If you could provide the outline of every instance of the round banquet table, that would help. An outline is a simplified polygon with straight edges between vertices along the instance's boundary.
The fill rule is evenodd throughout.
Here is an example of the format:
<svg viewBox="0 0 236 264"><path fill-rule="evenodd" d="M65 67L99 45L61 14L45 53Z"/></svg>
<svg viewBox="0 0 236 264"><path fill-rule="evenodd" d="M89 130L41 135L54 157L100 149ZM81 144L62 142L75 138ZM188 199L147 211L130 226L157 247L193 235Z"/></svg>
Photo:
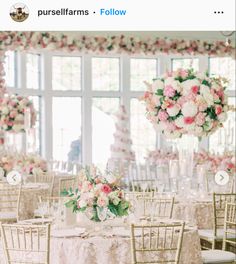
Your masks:
<svg viewBox="0 0 236 264"><path fill-rule="evenodd" d="M52 237L51 244L51 257L52 263L59 264L126 264L130 264L131 260L130 236L123 237L119 236L92 236L87 238L75 237L67 237L65 232L65 237L61 238L56 237ZM182 249L180 259L180 264L202 264L200 246L200 240L196 229L192 229L184 232Z"/></svg>
<svg viewBox="0 0 236 264"><path fill-rule="evenodd" d="M131 260L131 254L130 239L128 235L124 237L111 235L103 236L100 235L94 236L83 237L75 235L76 231L65 229L66 230L59 230L60 234L64 231L64 235L60 237L54 236L55 232L52 231L51 239L50 254L51 263L54 264L130 264ZM183 239L182 250L180 256L180 264L202 264L200 245L200 240L196 229L189 229L184 232ZM0 264L5 264L2 245L0 241Z"/></svg>
<svg viewBox="0 0 236 264"><path fill-rule="evenodd" d="M173 214L172 218L174 219L186 221L187 222L191 225L197 226L200 229L212 229L213 227L213 204L211 200L210 199L202 200L189 200L185 199L187 200L177 200L177 201L174 205Z"/></svg>

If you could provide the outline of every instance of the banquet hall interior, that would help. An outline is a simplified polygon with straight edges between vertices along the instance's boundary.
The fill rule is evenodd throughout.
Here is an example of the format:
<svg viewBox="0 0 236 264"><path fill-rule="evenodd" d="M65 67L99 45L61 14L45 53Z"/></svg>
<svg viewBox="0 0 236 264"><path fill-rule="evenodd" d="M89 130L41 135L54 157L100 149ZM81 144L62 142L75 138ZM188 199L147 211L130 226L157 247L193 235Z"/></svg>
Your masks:
<svg viewBox="0 0 236 264"><path fill-rule="evenodd" d="M107 264L171 263L175 264L236 263L236 212L235 115L236 107L235 68L235 32L201 31L131 32L25 32L1 31L0 37L0 263Z"/></svg>

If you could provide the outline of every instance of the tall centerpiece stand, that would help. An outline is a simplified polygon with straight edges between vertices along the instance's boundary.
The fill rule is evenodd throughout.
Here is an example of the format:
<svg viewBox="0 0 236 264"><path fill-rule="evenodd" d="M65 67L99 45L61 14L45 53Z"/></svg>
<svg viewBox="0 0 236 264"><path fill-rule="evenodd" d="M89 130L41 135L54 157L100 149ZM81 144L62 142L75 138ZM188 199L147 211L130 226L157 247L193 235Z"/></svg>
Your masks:
<svg viewBox="0 0 236 264"><path fill-rule="evenodd" d="M182 195L190 194L191 182L193 178L194 168L194 142L196 137L200 138L209 136L219 128L223 126L223 122L227 120L227 112L229 108L225 91L227 84L224 78L210 78L207 73L201 73L195 72L191 69L187 70L183 69L179 69L173 72L168 72L160 78L156 80L151 84L147 84L148 88L141 100L146 103L147 117L153 124L157 131L161 132L167 139L177 139L178 159L178 163L174 162L170 167L170 172L171 176L177 178L178 190ZM204 180L202 176L202 181Z"/></svg>

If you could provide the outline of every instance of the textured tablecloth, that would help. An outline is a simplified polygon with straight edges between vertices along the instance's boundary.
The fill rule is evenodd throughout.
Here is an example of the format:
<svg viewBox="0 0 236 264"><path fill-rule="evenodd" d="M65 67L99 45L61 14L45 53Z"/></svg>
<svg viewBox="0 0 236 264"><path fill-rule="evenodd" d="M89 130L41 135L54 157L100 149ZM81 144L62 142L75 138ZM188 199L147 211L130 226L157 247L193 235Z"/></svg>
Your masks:
<svg viewBox="0 0 236 264"><path fill-rule="evenodd" d="M20 199L19 216L19 220L28 219L28 218L32 218L34 214L34 210L37 208L38 202L38 197L41 196L47 196L49 193L49 185L47 184L39 184L29 183L22 187L21 197Z"/></svg>
<svg viewBox="0 0 236 264"><path fill-rule="evenodd" d="M189 223L189 224L197 226L200 229L212 229L213 227L213 205L211 201L195 201L187 200L187 199L184 201L180 201L174 204L173 217L174 219L183 220Z"/></svg>
<svg viewBox="0 0 236 264"><path fill-rule="evenodd" d="M106 237L98 236L96 237L83 238L79 237L70 237L58 238L52 237L51 242L50 258L52 264L131 264L131 258L130 237L120 237L116 236L112 237ZM180 264L202 264L200 249L200 242L198 234L196 230L192 230L190 231L185 231L183 238L183 245L180 258ZM4 264L2 256L2 246L0 246L0 264Z"/></svg>

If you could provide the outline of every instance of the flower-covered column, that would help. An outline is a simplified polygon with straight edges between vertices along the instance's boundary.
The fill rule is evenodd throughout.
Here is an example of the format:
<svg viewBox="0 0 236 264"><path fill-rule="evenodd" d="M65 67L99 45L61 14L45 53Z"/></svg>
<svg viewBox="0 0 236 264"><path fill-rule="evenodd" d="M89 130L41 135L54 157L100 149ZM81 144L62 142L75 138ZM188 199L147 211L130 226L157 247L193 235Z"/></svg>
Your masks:
<svg viewBox="0 0 236 264"><path fill-rule="evenodd" d="M5 76L4 66L5 52L1 51L0 52L0 99L6 92L6 88L4 76Z"/></svg>
<svg viewBox="0 0 236 264"><path fill-rule="evenodd" d="M1 103L1 98L3 97L6 92L5 80L4 77L5 75L4 66L5 52L1 51L0 52L0 101ZM4 132L0 130L0 145L1 147L4 143Z"/></svg>

